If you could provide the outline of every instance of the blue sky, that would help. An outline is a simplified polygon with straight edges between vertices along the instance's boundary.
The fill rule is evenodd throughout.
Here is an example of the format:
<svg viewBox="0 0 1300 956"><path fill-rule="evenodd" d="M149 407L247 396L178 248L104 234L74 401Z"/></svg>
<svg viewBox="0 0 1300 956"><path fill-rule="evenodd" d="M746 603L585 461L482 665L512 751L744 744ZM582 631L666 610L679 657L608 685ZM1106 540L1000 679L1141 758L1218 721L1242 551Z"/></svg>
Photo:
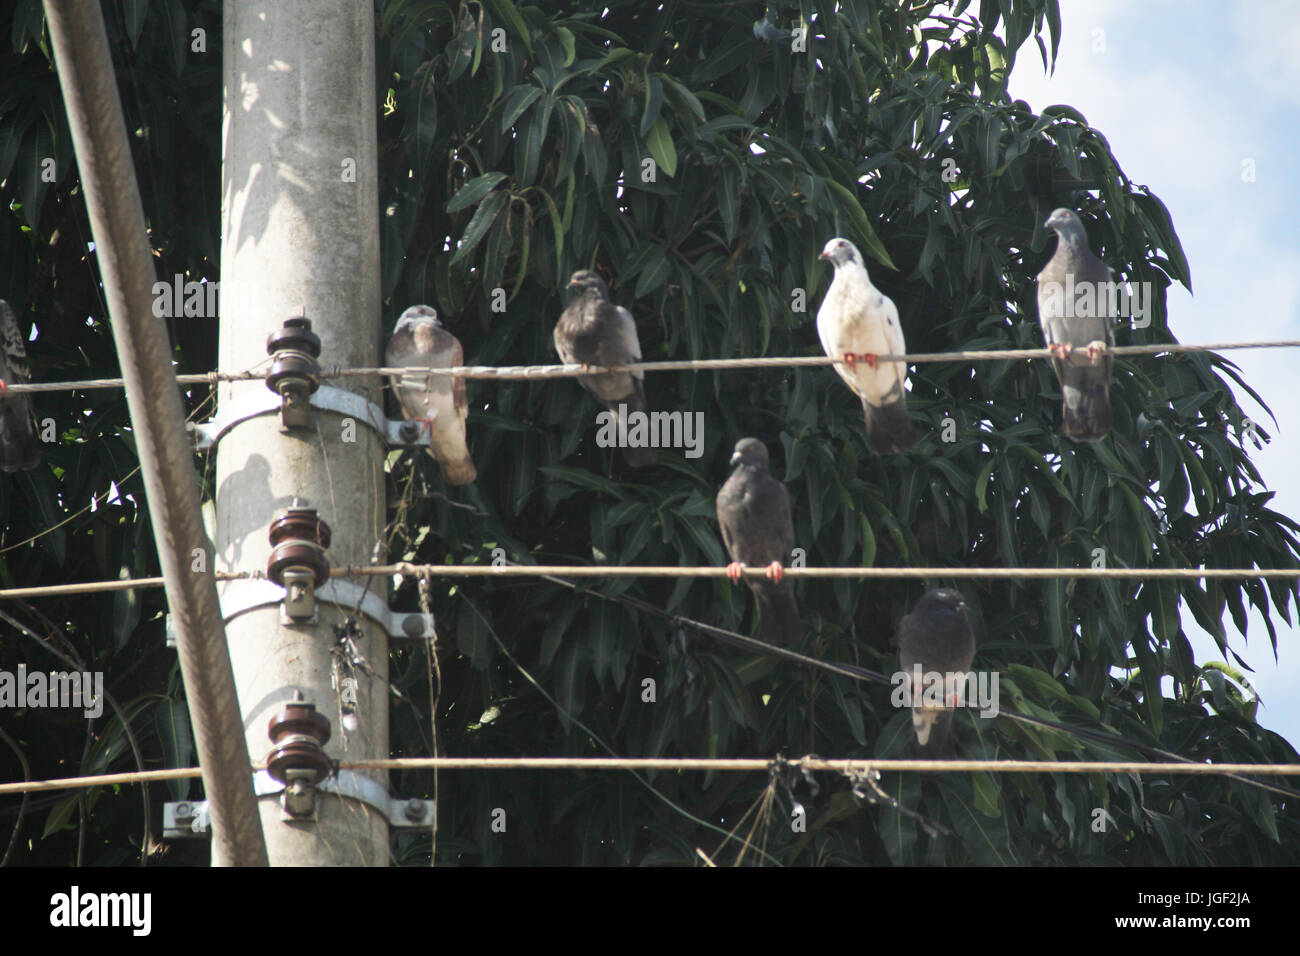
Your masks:
<svg viewBox="0 0 1300 956"><path fill-rule="evenodd" d="M1293 2L1261 0L1238 4L1090 0L1061 4L1062 34L1055 74L1047 76L1033 41L1021 48L1008 86L1012 97L1026 100L1036 112L1055 102L1075 107L1106 137L1122 169L1133 182L1148 186L1167 205L1191 267L1194 296L1177 284L1169 290L1169 327L1185 343L1300 338L1300 212L1289 173L1300 142L1300 25ZM1238 388L1238 399L1249 416L1267 427L1273 443L1251 455L1269 489L1277 493L1270 506L1292 517L1300 515L1300 410L1292 399L1299 384L1293 366L1300 354L1291 349L1224 352L1270 405L1279 428ZM1252 612L1247 638L1236 632L1225 614L1229 645L1255 670L1251 678L1261 699L1259 722L1300 745L1300 634L1278 619L1277 660L1260 618ZM1199 662L1223 659L1215 643L1184 611L1183 622ZM1247 161L1253 166L1254 182L1242 176Z"/></svg>

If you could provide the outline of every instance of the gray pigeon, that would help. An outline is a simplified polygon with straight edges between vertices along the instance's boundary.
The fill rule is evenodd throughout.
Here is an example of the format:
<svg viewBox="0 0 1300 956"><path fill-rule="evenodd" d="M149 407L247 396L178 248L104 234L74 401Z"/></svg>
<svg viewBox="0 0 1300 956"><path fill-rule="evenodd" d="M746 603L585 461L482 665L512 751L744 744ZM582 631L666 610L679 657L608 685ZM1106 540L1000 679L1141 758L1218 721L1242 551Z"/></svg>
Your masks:
<svg viewBox="0 0 1300 956"><path fill-rule="evenodd" d="M389 378L406 419L424 422L430 430L430 453L440 464L444 480L451 486L475 481L477 473L466 444L467 397L464 378L413 374ZM408 307L399 318L385 353L385 361L391 367L451 368L463 365L463 348L457 338L442 327L433 308L426 305Z"/></svg>
<svg viewBox="0 0 1300 956"><path fill-rule="evenodd" d="M906 348L897 310L893 302L872 285L858 248L844 238L831 238L818 257L832 262L835 274L817 315L818 335L828 356L847 363L833 367L862 401L869 448L878 455L909 451L915 447L916 436L907 410L905 384L908 365L901 361L878 363L875 356L885 354L905 354Z"/></svg>
<svg viewBox="0 0 1300 956"><path fill-rule="evenodd" d="M1106 347L1113 346L1116 305L1110 294L1111 273L1107 266L1090 251L1080 218L1070 209L1057 208L1044 223L1059 235L1056 252L1039 274L1037 294L1039 318L1048 348L1053 352L1052 364L1063 392L1063 433L1074 441L1095 441L1104 437L1113 425L1108 395L1113 360Z"/></svg>
<svg viewBox="0 0 1300 956"><path fill-rule="evenodd" d="M789 496L785 486L769 474L769 453L762 442L754 438L744 438L737 442L730 464L735 470L721 488L716 501L717 515L725 545L732 559L727 572L733 583L742 580L742 568L766 566L767 580L744 578L758 601L758 637L771 644L787 647L796 641L802 629L791 582L783 577L783 562L788 559L794 546L794 537Z"/></svg>
<svg viewBox="0 0 1300 956"><path fill-rule="evenodd" d="M953 675L954 686L964 686L965 676L970 670L975 650L974 636L965 614L967 607L960 593L951 589L935 589L926 593L913 610L900 621L898 632L899 662L900 670L911 684L915 666L919 663L922 676L936 673L944 676ZM938 708L922 700L922 688L912 684L912 722L914 734L914 748L918 756L935 758L950 756L953 710ZM944 692L944 704L954 704Z"/></svg>
<svg viewBox="0 0 1300 956"><path fill-rule="evenodd" d="M635 323L628 310L611 302L606 284L600 276L588 269L572 274L569 284L577 293L562 314L554 330L555 348L563 363L590 366L622 366L641 361L642 355ZM643 373L638 370L579 376L578 381L620 419L623 413L646 412L646 399L643 384ZM625 460L633 469L653 465L657 456L652 448L626 446L623 450Z"/></svg>
<svg viewBox="0 0 1300 956"><path fill-rule="evenodd" d="M16 314L5 300L0 299L0 469L9 472L35 468L40 462L39 446L34 433L28 394L7 394L7 385L28 383L27 358Z"/></svg>

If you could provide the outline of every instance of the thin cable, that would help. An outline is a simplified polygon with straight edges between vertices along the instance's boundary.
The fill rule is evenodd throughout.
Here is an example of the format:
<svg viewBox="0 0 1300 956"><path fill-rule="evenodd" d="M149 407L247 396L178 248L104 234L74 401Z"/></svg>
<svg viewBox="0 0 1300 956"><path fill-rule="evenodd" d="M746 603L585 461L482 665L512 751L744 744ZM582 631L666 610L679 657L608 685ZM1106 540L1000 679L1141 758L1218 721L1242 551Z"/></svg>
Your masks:
<svg viewBox="0 0 1300 956"><path fill-rule="evenodd" d="M45 651L76 671L85 672L89 670L64 633L46 619L42 622L52 631L51 637L43 637L18 619L0 608L0 618L39 646ZM127 715L113 694L105 688L102 695L121 724L137 768L142 772L145 762L138 738L133 730ZM144 832L141 837L139 867L148 866L149 822L151 818L151 797L147 786L141 786L141 796ZM55 633L69 646L67 652L55 646L52 639ZM28 612L39 618L45 617L28 605ZM89 748L93 736L88 732L85 750ZM84 830L84 824L79 833L79 857L81 850L81 841ZM92 729L95 718L91 718L88 730ZM83 766L87 755L83 752Z"/></svg>
<svg viewBox="0 0 1300 956"><path fill-rule="evenodd" d="M1103 761L936 760L852 758L831 759L812 756L785 760L785 765L808 770L836 772L840 774L901 771L930 773L959 772L1033 773L1119 773L1212 776L1238 774L1300 776L1300 764L1231 764ZM661 770L747 772L769 771L775 761L765 758L512 757L442 757L438 758L397 758L341 762L336 765L340 770L411 769L470 770ZM168 769L8 783L0 783L0 794L73 789L201 777L200 768ZM261 764L254 764L255 772L266 768Z"/></svg>
<svg viewBox="0 0 1300 956"><path fill-rule="evenodd" d="M1300 776L1300 764L1239 764L1097 761L945 760L806 757L785 760L785 764L803 769L844 773L877 771L1037 773L1041 772L1221 775L1241 773ZM359 770L388 769L441 769L518 770L525 769L618 770L625 769L752 772L769 770L774 760L767 758L681 758L519 757L497 758L473 757L445 757L441 758L397 758L339 763L340 769Z"/></svg>
<svg viewBox="0 0 1300 956"><path fill-rule="evenodd" d="M861 681L893 686L894 682L888 676L854 664L817 659L715 626L677 615L627 595L612 595L553 576L544 579L563 586L582 596L592 596L632 607L642 612L668 621L675 626L688 626L717 640L760 655L789 660L802 665ZM1179 763L1197 763L1191 759L1158 747L1117 737L1114 733L1085 728L1002 709L998 716L1014 722L1056 731L1106 747L1116 747ZM1232 774L1231 779L1287 798L1300 799L1300 792L1282 786Z"/></svg>
<svg viewBox="0 0 1300 956"><path fill-rule="evenodd" d="M0 857L0 867L7 866L20 835L29 802L29 796L25 791L20 802L13 830L4 853ZM22 768L25 782L31 780L30 766L22 747L0 726L0 740L7 744L17 757Z"/></svg>
<svg viewBox="0 0 1300 956"><path fill-rule="evenodd" d="M115 492L113 487L99 495L92 495L90 503L69 514L56 523L25 539L0 548L0 554L23 547L64 526L113 497L121 497L120 487L140 472L142 466L138 465L123 476L109 480L111 484L119 486L119 490ZM203 399L187 417L187 422L194 422L207 407L215 401L215 392Z"/></svg>
<svg viewBox="0 0 1300 956"><path fill-rule="evenodd" d="M1102 578L1109 579L1161 579L1186 580L1248 578L1272 579L1300 578L1300 568L1115 568L871 567L785 568L784 575L795 578L865 579L1014 579L1037 580ZM391 576L460 578L467 577L553 577L557 575L584 578L725 578L728 573L726 567L654 566L519 565L515 566L463 565L420 565L403 562L394 565L350 566L331 569L331 577ZM0 600L152 588L164 586L162 577L144 578L0 589ZM217 581L267 579L264 570L236 572L213 572ZM762 578L766 573L764 568L744 568L745 577Z"/></svg>
<svg viewBox="0 0 1300 956"><path fill-rule="evenodd" d="M165 582L162 577L143 578L29 587L0 590L0 600L9 599L48 597L89 593L99 593L163 587ZM219 581L265 578L264 572L214 572L214 577Z"/></svg>
<svg viewBox="0 0 1300 956"><path fill-rule="evenodd" d="M453 376L469 379L541 379L575 377L612 371L696 371L764 368L815 367L845 364L840 359L819 355L814 356L760 357L725 359L675 360L642 362L612 367L575 365L463 366L431 369L427 367L374 367L322 369L318 374L319 379L384 376ZM1300 340L1272 340L1268 341L1197 344L1164 343L1105 347L1100 353L1117 357L1130 356L1216 352L1241 349L1286 348L1300 347ZM976 361L1001 361L1054 358L1051 351L1045 347L1025 349L972 350L875 356L876 361L901 361L913 364ZM122 379L105 378L79 381L14 384L6 388L13 393L120 388ZM237 372L213 372L177 375L176 382L182 385L256 380L265 379L270 372L251 369Z"/></svg>
<svg viewBox="0 0 1300 956"><path fill-rule="evenodd" d="M622 601L649 613L686 624L717 639L752 652L780 658L853 678L889 684L888 678L852 664L819 660L724 629L669 613L628 596L613 597L576 585L555 576L562 573L577 577L633 576L646 569L578 566L449 566L402 564L382 567L333 569L332 575L341 577L377 574L468 576L539 576L577 591L610 600ZM988 569L972 568L923 569L861 568L839 569L803 569L787 569L794 576L913 578L938 577L1111 577L1295 577L1300 571L1274 569L1049 569ZM1194 764L1189 758L1140 743L1023 714L1002 711L1002 717L1083 737L1105 746L1120 746ZM157 578L0 590L0 599L16 596L36 596L161 586L163 580ZM725 568L660 568L665 576L719 577L727 573ZM216 572L218 580L265 578L263 572ZM1295 792L1257 781L1241 781L1285 796L1296 796ZM762 569L745 569L749 575L763 574Z"/></svg>
<svg viewBox="0 0 1300 956"><path fill-rule="evenodd" d="M982 567L804 567L783 569L784 576L794 578L866 579L920 579L939 578L1042 579L1097 578L1125 579L1276 578L1300 577L1300 568L1072 568L1050 567L1016 568ZM382 566L349 566L332 569L332 576L347 577L371 574L413 576L428 574L434 577L547 577L559 575L571 577L724 578L728 576L727 567L717 566L490 565L422 565L401 562ZM742 570L746 577L760 579L766 575L766 568L746 567Z"/></svg>
<svg viewBox="0 0 1300 956"><path fill-rule="evenodd" d="M557 712L572 722L609 754L610 758L597 758L617 761L632 759L618 756L614 750L596 731L589 727L576 716L570 713L516 660L511 652L473 602L461 591L460 596L484 625L508 660L520 673L551 705ZM648 792L675 812L699 826L725 836L728 834L718 826L693 814L651 784L632 768L628 767L632 777ZM779 861L759 849L758 853L766 859L779 866Z"/></svg>

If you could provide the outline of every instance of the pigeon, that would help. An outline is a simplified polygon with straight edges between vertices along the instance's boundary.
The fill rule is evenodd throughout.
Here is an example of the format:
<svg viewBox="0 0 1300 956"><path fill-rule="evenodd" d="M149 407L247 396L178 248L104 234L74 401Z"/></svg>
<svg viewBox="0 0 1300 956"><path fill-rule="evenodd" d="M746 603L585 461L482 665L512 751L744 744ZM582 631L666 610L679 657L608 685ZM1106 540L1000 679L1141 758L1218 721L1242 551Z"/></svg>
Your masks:
<svg viewBox="0 0 1300 956"><path fill-rule="evenodd" d="M640 362L642 354L634 321L628 310L611 302L606 284L600 276L590 270L580 270L572 275L568 286L578 292L563 312L554 329L554 346L563 363L611 367ZM643 383L643 372L633 371L580 376L577 380L618 418L638 412L645 415L647 406ZM654 464L656 457L653 448L624 446L624 457L630 467L641 468Z"/></svg>
<svg viewBox="0 0 1300 956"><path fill-rule="evenodd" d="M39 446L33 428L29 396L25 393L15 394L7 393L7 385L28 383L27 358L16 314L5 300L0 299L0 469L9 472L36 468L40 460Z"/></svg>
<svg viewBox="0 0 1300 956"><path fill-rule="evenodd" d="M440 464L444 479L449 486L473 482L478 475L466 445L467 396L464 379L458 376L428 376L417 373L389 377L405 419L423 422L430 432L430 453ZM399 318L385 353L385 361L389 367L412 367L445 368L463 365L463 349L457 338L442 327L435 309L426 305L416 305L406 309Z"/></svg>
<svg viewBox="0 0 1300 956"><path fill-rule="evenodd" d="M949 706L959 703L949 698L950 689L965 686L965 675L969 672L975 652L974 636L965 614L966 606L960 593L951 589L935 589L926 593L910 614L904 616L898 627L899 663L901 671L912 684L912 723L914 735L914 748L919 757L941 757L950 755L953 714L951 709L938 709L922 700L925 676L938 673L945 680L944 701ZM914 669L919 663L923 681L919 688L914 682Z"/></svg>
<svg viewBox="0 0 1300 956"><path fill-rule="evenodd" d="M785 486L768 474L769 454L764 444L755 438L744 438L737 442L730 463L735 470L721 488L716 501L717 514L724 542L732 560L727 569L733 583L741 581L743 567L766 567L766 580L745 578L758 601L759 639L784 647L793 644L802 630L791 582L783 577L783 564L795 546L789 496Z"/></svg>
<svg viewBox="0 0 1300 956"><path fill-rule="evenodd" d="M818 257L831 261L836 272L817 315L818 335L827 354L846 363L833 367L862 401L869 447L877 454L904 452L915 448L916 438L907 410L905 385L907 366L903 361L877 363L877 354L905 354L905 343L897 309L892 301L872 285L858 248L844 238L832 238Z"/></svg>
<svg viewBox="0 0 1300 956"><path fill-rule="evenodd" d="M1111 273L1108 267L1090 251L1080 218L1071 209L1059 208L1044 223L1059 235L1055 253L1037 277L1038 312L1047 345L1053 354L1052 364L1062 389L1063 434L1075 441L1096 441L1104 437L1113 425L1108 395L1113 359L1106 349L1114 344L1114 320L1117 307L1110 294Z"/></svg>

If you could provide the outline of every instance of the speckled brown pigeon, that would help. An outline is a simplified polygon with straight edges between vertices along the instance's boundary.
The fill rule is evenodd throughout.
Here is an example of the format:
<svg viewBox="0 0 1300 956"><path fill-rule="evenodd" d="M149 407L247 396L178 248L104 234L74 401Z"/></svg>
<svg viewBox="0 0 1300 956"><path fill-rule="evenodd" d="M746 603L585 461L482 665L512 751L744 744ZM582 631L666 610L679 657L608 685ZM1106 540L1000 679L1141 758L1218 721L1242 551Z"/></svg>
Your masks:
<svg viewBox="0 0 1300 956"><path fill-rule="evenodd" d="M466 444L467 395L464 379L458 376L430 376L411 373L399 378L395 376L390 379L405 418L424 422L430 431L429 453L440 463L444 480L451 486L473 482L478 476ZM386 350L385 361L391 367L451 368L463 365L463 349L458 339L442 327L435 310L426 304L405 309L398 321Z"/></svg>
<svg viewBox="0 0 1300 956"><path fill-rule="evenodd" d="M640 361L642 355L635 323L629 310L610 302L607 285L600 276L588 269L572 274L569 286L578 292L563 312L554 330L554 346L563 363L605 367L626 365ZM622 412L645 414L647 406L642 371L582 375L577 380L617 417L622 417ZM653 465L657 456L653 448L627 446L622 449L625 460L633 469Z"/></svg>
<svg viewBox="0 0 1300 956"><path fill-rule="evenodd" d="M1062 433L1075 441L1095 441L1104 437L1113 426L1108 393L1113 360L1106 348L1113 345L1116 304L1110 295L1111 271L1089 248L1080 218L1070 209L1057 208L1044 224L1058 233L1056 252L1039 274L1037 294L1039 318L1048 348L1053 352L1052 365L1062 389Z"/></svg>

